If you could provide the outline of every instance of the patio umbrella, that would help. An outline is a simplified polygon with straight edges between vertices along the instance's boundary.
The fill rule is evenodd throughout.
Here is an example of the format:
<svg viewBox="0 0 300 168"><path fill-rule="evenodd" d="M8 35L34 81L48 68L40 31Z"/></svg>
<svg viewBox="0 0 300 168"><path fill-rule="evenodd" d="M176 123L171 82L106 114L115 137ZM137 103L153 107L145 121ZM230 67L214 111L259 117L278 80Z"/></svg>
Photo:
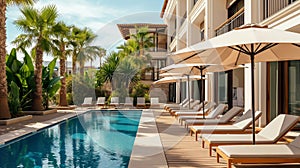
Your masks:
<svg viewBox="0 0 300 168"><path fill-rule="evenodd" d="M189 74L204 76L207 72L218 72L225 71L231 69L239 68L239 66L231 67L233 66L224 66L220 65L208 64L198 63L202 61L200 61L200 57L197 57L198 60L193 63L190 63L192 58L188 58L187 60L180 60L183 61L178 64L173 64L163 68L159 71L166 72L162 74L174 74L178 73ZM200 95L200 100L203 104L203 107L204 107L204 87L202 87L201 86ZM202 84L202 86L204 86L204 80L201 80ZM203 119L205 119L205 115L204 115L203 116ZM203 115L204 114L204 109L205 108L203 108ZM185 63L188 62L187 64ZM197 62L196 64L194 63Z"/></svg>
<svg viewBox="0 0 300 168"><path fill-rule="evenodd" d="M254 77L254 62L261 62L280 61L289 60L300 60L300 34L282 30L270 29L255 25L246 25L239 28L219 36L215 37L204 42L201 42L190 47L179 51L174 54L175 59L179 60L179 58L185 60L194 57L202 62L213 63L230 66L235 66L247 63L251 63L251 78L252 100L252 113L254 118L255 108ZM255 144L255 121L253 118L253 144Z"/></svg>
<svg viewBox="0 0 300 168"><path fill-rule="evenodd" d="M201 77L202 83L201 92L199 89L200 93L200 100L203 104L203 107L204 107L204 97L203 92L204 94L204 89L203 84L204 86L204 81L202 77L204 76L207 71L207 69L209 66L214 67L214 66L206 64L202 64L196 63L198 64L173 64L168 66L161 69L162 72L173 73L182 73L186 75L192 75L190 74L196 75L200 75ZM204 114L204 110L204 108L201 108L203 109L203 114ZM204 115L203 116L204 120L205 119L205 115Z"/></svg>
<svg viewBox="0 0 300 168"><path fill-rule="evenodd" d="M154 82L152 83L155 84L170 83L180 81L188 81L188 88L189 90L189 81L192 80L198 80L203 79L201 76L197 75L190 75L182 74L182 76L168 76ZM190 93L189 93L190 91L188 90L188 97L190 100ZM190 107L190 102L189 104L189 109Z"/></svg>

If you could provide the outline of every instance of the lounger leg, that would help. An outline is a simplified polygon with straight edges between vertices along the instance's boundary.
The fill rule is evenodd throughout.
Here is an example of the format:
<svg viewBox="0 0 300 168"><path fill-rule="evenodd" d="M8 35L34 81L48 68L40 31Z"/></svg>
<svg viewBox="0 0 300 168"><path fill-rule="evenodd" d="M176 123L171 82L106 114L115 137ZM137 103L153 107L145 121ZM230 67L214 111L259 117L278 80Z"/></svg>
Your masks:
<svg viewBox="0 0 300 168"><path fill-rule="evenodd" d="M198 133L196 131L195 136L195 141L198 141Z"/></svg>
<svg viewBox="0 0 300 168"><path fill-rule="evenodd" d="M220 161L219 162L220 158L220 156L217 152L216 156L217 162L218 164Z"/></svg>
<svg viewBox="0 0 300 168"><path fill-rule="evenodd" d="M228 159L227 164L227 168L231 168L231 160Z"/></svg>
<svg viewBox="0 0 300 168"><path fill-rule="evenodd" d="M212 146L213 145L209 144L209 155L211 158L212 154Z"/></svg>
<svg viewBox="0 0 300 168"><path fill-rule="evenodd" d="M190 136L194 135L193 134L192 130L190 130Z"/></svg>
<svg viewBox="0 0 300 168"><path fill-rule="evenodd" d="M204 148L205 144L205 142L202 138L202 148Z"/></svg>

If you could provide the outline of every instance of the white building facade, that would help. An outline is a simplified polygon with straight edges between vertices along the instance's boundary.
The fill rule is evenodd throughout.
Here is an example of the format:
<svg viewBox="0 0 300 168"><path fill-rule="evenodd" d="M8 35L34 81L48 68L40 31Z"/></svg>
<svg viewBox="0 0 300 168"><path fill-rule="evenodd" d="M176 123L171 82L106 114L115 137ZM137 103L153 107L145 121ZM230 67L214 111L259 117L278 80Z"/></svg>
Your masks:
<svg viewBox="0 0 300 168"><path fill-rule="evenodd" d="M162 8L161 17L168 26L168 52L169 54L193 45L200 42L230 31L237 27L246 24L253 24L266 25L270 28L286 30L300 33L300 1L296 0L165 0ZM263 115L260 120L260 124L264 125L279 114L284 113L300 115L300 61L286 61L285 62L257 63L255 66L256 110L263 110ZM246 68L243 68L226 72L206 74L205 91L205 96L206 100L218 103L227 103L231 106L242 106L246 110L251 108L251 93L250 70L245 64ZM182 96L177 96L182 88L178 89L185 84L177 83L176 102L182 101ZM197 91L195 85L191 82L191 94L196 96ZM172 63L170 57L166 63Z"/></svg>

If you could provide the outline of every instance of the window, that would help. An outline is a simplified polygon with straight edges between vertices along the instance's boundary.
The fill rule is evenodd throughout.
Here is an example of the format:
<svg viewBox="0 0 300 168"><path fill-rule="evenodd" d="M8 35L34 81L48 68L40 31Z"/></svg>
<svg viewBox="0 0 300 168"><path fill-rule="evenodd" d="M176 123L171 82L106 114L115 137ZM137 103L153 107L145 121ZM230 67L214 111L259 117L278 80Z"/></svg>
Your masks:
<svg viewBox="0 0 300 168"><path fill-rule="evenodd" d="M244 0L238 0L234 2L228 9L228 18L229 18L231 17L241 9L244 7Z"/></svg>

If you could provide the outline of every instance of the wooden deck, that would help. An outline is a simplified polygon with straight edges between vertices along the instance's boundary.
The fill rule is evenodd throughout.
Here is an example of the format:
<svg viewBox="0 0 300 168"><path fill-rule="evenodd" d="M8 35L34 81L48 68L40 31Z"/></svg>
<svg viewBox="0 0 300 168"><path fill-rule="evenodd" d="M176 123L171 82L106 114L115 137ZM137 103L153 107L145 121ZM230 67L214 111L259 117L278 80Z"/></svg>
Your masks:
<svg viewBox="0 0 300 168"><path fill-rule="evenodd" d="M158 129L161 139L167 161L169 167L209 167L226 167L226 164L224 160L221 160L221 164L216 162L216 157L208 157L208 149L201 148L200 142L194 140L194 137L189 136L187 129L180 125L177 120L166 112L160 113L162 114L157 114L156 119Z"/></svg>

